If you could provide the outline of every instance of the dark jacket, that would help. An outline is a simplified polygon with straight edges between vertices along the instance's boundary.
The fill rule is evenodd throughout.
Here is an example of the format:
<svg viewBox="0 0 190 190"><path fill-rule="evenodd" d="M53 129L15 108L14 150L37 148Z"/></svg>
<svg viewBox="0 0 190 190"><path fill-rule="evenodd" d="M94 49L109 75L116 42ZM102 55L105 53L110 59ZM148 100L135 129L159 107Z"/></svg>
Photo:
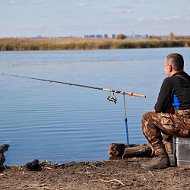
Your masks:
<svg viewBox="0 0 190 190"><path fill-rule="evenodd" d="M170 77L165 78L161 86L160 92L156 103L154 109L155 107L156 112L165 112L172 107L173 107L176 109L184 110L186 109L190 109L190 76L186 73L182 71L175 74Z"/></svg>

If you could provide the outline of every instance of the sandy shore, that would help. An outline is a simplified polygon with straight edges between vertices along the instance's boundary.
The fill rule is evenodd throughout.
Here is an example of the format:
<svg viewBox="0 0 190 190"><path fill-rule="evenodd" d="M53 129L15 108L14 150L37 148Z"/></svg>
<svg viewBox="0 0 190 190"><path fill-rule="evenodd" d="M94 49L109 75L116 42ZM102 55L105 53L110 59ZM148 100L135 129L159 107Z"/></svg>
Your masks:
<svg viewBox="0 0 190 190"><path fill-rule="evenodd" d="M166 169L149 171L141 169L140 164L148 159L134 159L136 158L128 160L111 160L92 162L76 162L60 164L52 164L47 162L43 162L41 171L30 171L24 166L5 166L5 171L0 174L1 183L0 184L0 189L5 190L59 190L63 189L68 190L95 190L99 189L103 190L114 189L122 189L120 190L129 189L168 189L179 189L190 189L190 167L170 167Z"/></svg>

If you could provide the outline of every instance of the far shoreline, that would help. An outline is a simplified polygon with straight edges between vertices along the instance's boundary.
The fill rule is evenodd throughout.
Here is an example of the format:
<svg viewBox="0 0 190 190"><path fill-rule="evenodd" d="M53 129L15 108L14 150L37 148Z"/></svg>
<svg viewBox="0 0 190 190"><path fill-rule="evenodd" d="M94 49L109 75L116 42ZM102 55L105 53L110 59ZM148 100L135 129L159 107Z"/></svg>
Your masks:
<svg viewBox="0 0 190 190"><path fill-rule="evenodd" d="M152 38L140 39L105 39L83 38L0 38L0 51L32 51L45 50L43 51L52 50L98 50L121 49L134 49L157 48L162 48L183 47L190 47L190 38L185 38L163 39Z"/></svg>

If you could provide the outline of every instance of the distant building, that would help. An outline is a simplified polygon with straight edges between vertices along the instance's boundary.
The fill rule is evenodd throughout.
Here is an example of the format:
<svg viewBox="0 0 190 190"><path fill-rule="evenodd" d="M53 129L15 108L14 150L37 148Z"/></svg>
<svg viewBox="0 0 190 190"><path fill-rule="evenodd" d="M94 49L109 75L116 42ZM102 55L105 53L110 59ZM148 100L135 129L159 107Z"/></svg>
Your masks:
<svg viewBox="0 0 190 190"><path fill-rule="evenodd" d="M85 35L82 37L87 38L99 38L97 39L105 38L109 38L108 35L109 34L92 34L88 35Z"/></svg>
<svg viewBox="0 0 190 190"><path fill-rule="evenodd" d="M125 36L129 39L142 39L147 38L150 36L147 34L142 34L144 35L140 34L135 34L133 33L130 35Z"/></svg>
<svg viewBox="0 0 190 190"><path fill-rule="evenodd" d="M84 38L95 38L97 36L93 34L89 34L91 35L84 35Z"/></svg>
<svg viewBox="0 0 190 190"><path fill-rule="evenodd" d="M103 38L103 35L99 34L98 35L97 33L96 38Z"/></svg>
<svg viewBox="0 0 190 190"><path fill-rule="evenodd" d="M115 39L116 38L116 34L112 34L112 39Z"/></svg>
<svg viewBox="0 0 190 190"><path fill-rule="evenodd" d="M108 35L109 34L104 34L104 38L109 38Z"/></svg>
<svg viewBox="0 0 190 190"><path fill-rule="evenodd" d="M147 34L143 35L143 38L148 38L149 36L150 35Z"/></svg>
<svg viewBox="0 0 190 190"><path fill-rule="evenodd" d="M115 39L117 38L117 34L110 34L112 35L104 34L88 34L90 35L85 35L82 37L87 38L95 38L100 39L104 38L105 39L110 38ZM130 35L125 35L127 39L144 39L149 37L149 35L147 34L142 34L144 35L140 34L137 34L133 33Z"/></svg>

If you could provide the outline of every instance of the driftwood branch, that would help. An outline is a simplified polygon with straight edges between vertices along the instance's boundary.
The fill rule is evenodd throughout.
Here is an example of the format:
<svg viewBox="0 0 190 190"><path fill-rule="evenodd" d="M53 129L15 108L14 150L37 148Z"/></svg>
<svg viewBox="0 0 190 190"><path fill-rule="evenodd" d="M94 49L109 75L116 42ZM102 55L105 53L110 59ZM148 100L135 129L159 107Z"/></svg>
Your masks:
<svg viewBox="0 0 190 190"><path fill-rule="evenodd" d="M107 183L117 183L123 186L125 186L125 184L121 181L117 179L106 180L102 179L95 179L97 180L92 180L90 181L96 182L97 181L101 181Z"/></svg>
<svg viewBox="0 0 190 190"><path fill-rule="evenodd" d="M141 157L151 157L152 153L152 152L151 148L147 145L146 144L134 145L135 144L131 145L127 146L128 145L122 144L113 143L109 145L109 149L108 151L111 157L110 157L111 159L116 158L124 158Z"/></svg>

